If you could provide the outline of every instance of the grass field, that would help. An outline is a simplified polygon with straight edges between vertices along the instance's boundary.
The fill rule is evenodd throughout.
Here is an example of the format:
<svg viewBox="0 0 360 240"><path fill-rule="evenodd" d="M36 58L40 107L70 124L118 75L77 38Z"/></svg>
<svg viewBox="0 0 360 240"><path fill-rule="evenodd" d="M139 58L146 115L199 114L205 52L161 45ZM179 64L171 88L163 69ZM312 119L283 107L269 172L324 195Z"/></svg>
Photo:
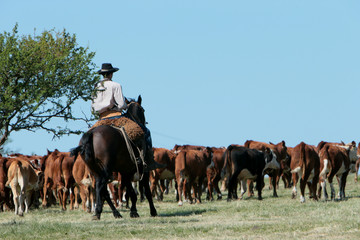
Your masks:
<svg viewBox="0 0 360 240"><path fill-rule="evenodd" d="M352 173L348 178L346 190L347 199L343 201L313 201L306 197L306 202L301 204L298 196L296 200L291 198L291 189L285 189L281 184L278 192L279 198L272 198L272 192L268 188L268 179L266 179L266 185L263 191L263 200L259 201L254 197L236 201L228 202L224 199L220 201L207 202L203 194L203 204L192 204L186 203L181 207L177 206L173 189L170 194L165 196L164 202L154 201L159 217L150 217L149 207L146 201L142 203L138 202L138 207L140 218L132 219L129 215L129 209L120 209L123 218L115 220L109 208L106 204L100 221L91 221L91 214L84 212L80 209L63 211L57 206L46 209L32 210L23 217L15 216L13 212L0 213L0 239L116 239L360 239L360 183L354 183L354 177Z"/></svg>

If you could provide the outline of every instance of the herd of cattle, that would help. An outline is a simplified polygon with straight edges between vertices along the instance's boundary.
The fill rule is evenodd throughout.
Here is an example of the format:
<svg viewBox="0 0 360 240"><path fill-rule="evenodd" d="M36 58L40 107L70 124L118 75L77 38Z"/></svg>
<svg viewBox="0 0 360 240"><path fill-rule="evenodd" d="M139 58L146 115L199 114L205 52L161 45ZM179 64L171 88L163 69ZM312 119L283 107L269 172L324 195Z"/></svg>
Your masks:
<svg viewBox="0 0 360 240"><path fill-rule="evenodd" d="M292 198L297 196L296 182L300 181L300 201L305 202L305 188L308 184L310 198L318 200L323 192L323 197L327 199L326 183L330 183L331 193L331 200L336 198L333 183L335 175L339 184L338 198L343 199L345 195L346 180L349 172L355 172L355 181L357 181L357 173L359 168L360 142L358 148L353 140L350 144L321 142L316 146L306 144L302 142L294 147L287 147L284 141L277 144L254 141L250 140L241 145L231 145L226 148L221 148L186 145L175 145L173 149L153 148L155 161L165 165L165 168L159 168L151 172L149 181L151 192L161 201L170 181L174 180L177 194L176 198L180 207L183 203L183 197L192 203L194 201L201 202L201 194L207 189L207 200L213 200L215 191L219 200L222 196L221 191L228 190L228 200L237 199L238 184L240 184L241 196L248 190L248 196L254 195L254 189L257 190L258 198L262 199L261 193L264 186L264 176L268 175L273 192L273 196L277 197L276 191L280 179L284 180L285 187L292 187ZM60 204L62 209L66 211L66 205L70 201L70 209L78 208L80 202L84 210L89 212L94 211L94 192L95 180L80 155L76 159L68 152L62 152L55 150L43 156L31 156L19 154L13 154L5 157L0 155L0 211L9 210L15 210L15 214L22 216L24 212L28 211L30 205L47 207L53 204ZM126 191L121 184L121 177L119 173L113 172L113 181L107 184L116 208L121 203ZM220 181L224 182L220 190L219 186Z"/></svg>

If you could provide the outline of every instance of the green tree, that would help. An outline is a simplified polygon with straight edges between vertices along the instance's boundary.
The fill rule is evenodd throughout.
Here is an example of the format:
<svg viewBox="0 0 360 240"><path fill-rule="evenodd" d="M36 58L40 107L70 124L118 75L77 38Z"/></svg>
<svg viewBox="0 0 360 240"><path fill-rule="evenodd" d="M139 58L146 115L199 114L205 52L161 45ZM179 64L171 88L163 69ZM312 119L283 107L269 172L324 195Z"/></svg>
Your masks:
<svg viewBox="0 0 360 240"><path fill-rule="evenodd" d="M77 115L73 113L72 108L77 100L87 101L91 99L94 86L99 79L94 70L96 66L92 61L95 53L89 51L88 47L82 47L77 44L75 34L72 35L65 31L57 32L55 30L45 31L38 35L19 36L17 23L12 31L0 34L0 148L8 138L11 132L22 130L34 131L39 129L43 129L57 137L67 134L78 134L82 132L65 127L65 122L72 120L90 121L83 112ZM54 119L63 119L61 126L54 126L49 123Z"/></svg>

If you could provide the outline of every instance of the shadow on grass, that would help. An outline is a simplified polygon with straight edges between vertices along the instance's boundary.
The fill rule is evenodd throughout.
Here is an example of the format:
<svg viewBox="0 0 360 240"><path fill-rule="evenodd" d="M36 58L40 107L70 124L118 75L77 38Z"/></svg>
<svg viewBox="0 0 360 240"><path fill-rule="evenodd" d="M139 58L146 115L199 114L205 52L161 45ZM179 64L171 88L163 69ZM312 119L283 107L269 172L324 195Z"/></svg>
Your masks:
<svg viewBox="0 0 360 240"><path fill-rule="evenodd" d="M19 225L23 225L23 222L17 221L14 219L12 220L11 220L7 222L1 223L0 226L10 226Z"/></svg>
<svg viewBox="0 0 360 240"><path fill-rule="evenodd" d="M162 213L157 216L162 217L169 217L186 216L199 215L205 212L210 211L208 210L193 210L181 211L179 208L179 210L174 212L168 213Z"/></svg>

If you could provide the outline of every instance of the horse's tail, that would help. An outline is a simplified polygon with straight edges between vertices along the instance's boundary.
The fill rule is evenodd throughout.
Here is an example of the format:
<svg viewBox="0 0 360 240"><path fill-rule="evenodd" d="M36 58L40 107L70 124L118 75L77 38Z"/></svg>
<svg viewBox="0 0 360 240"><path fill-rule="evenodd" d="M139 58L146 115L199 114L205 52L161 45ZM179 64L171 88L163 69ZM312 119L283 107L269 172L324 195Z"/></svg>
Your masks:
<svg viewBox="0 0 360 240"><path fill-rule="evenodd" d="M93 134L92 131L89 131L84 134L81 139L80 142L79 146L70 150L70 155L75 157L75 159L76 159L79 153L84 156L84 160L87 165L89 166L91 162L94 158L93 138Z"/></svg>

